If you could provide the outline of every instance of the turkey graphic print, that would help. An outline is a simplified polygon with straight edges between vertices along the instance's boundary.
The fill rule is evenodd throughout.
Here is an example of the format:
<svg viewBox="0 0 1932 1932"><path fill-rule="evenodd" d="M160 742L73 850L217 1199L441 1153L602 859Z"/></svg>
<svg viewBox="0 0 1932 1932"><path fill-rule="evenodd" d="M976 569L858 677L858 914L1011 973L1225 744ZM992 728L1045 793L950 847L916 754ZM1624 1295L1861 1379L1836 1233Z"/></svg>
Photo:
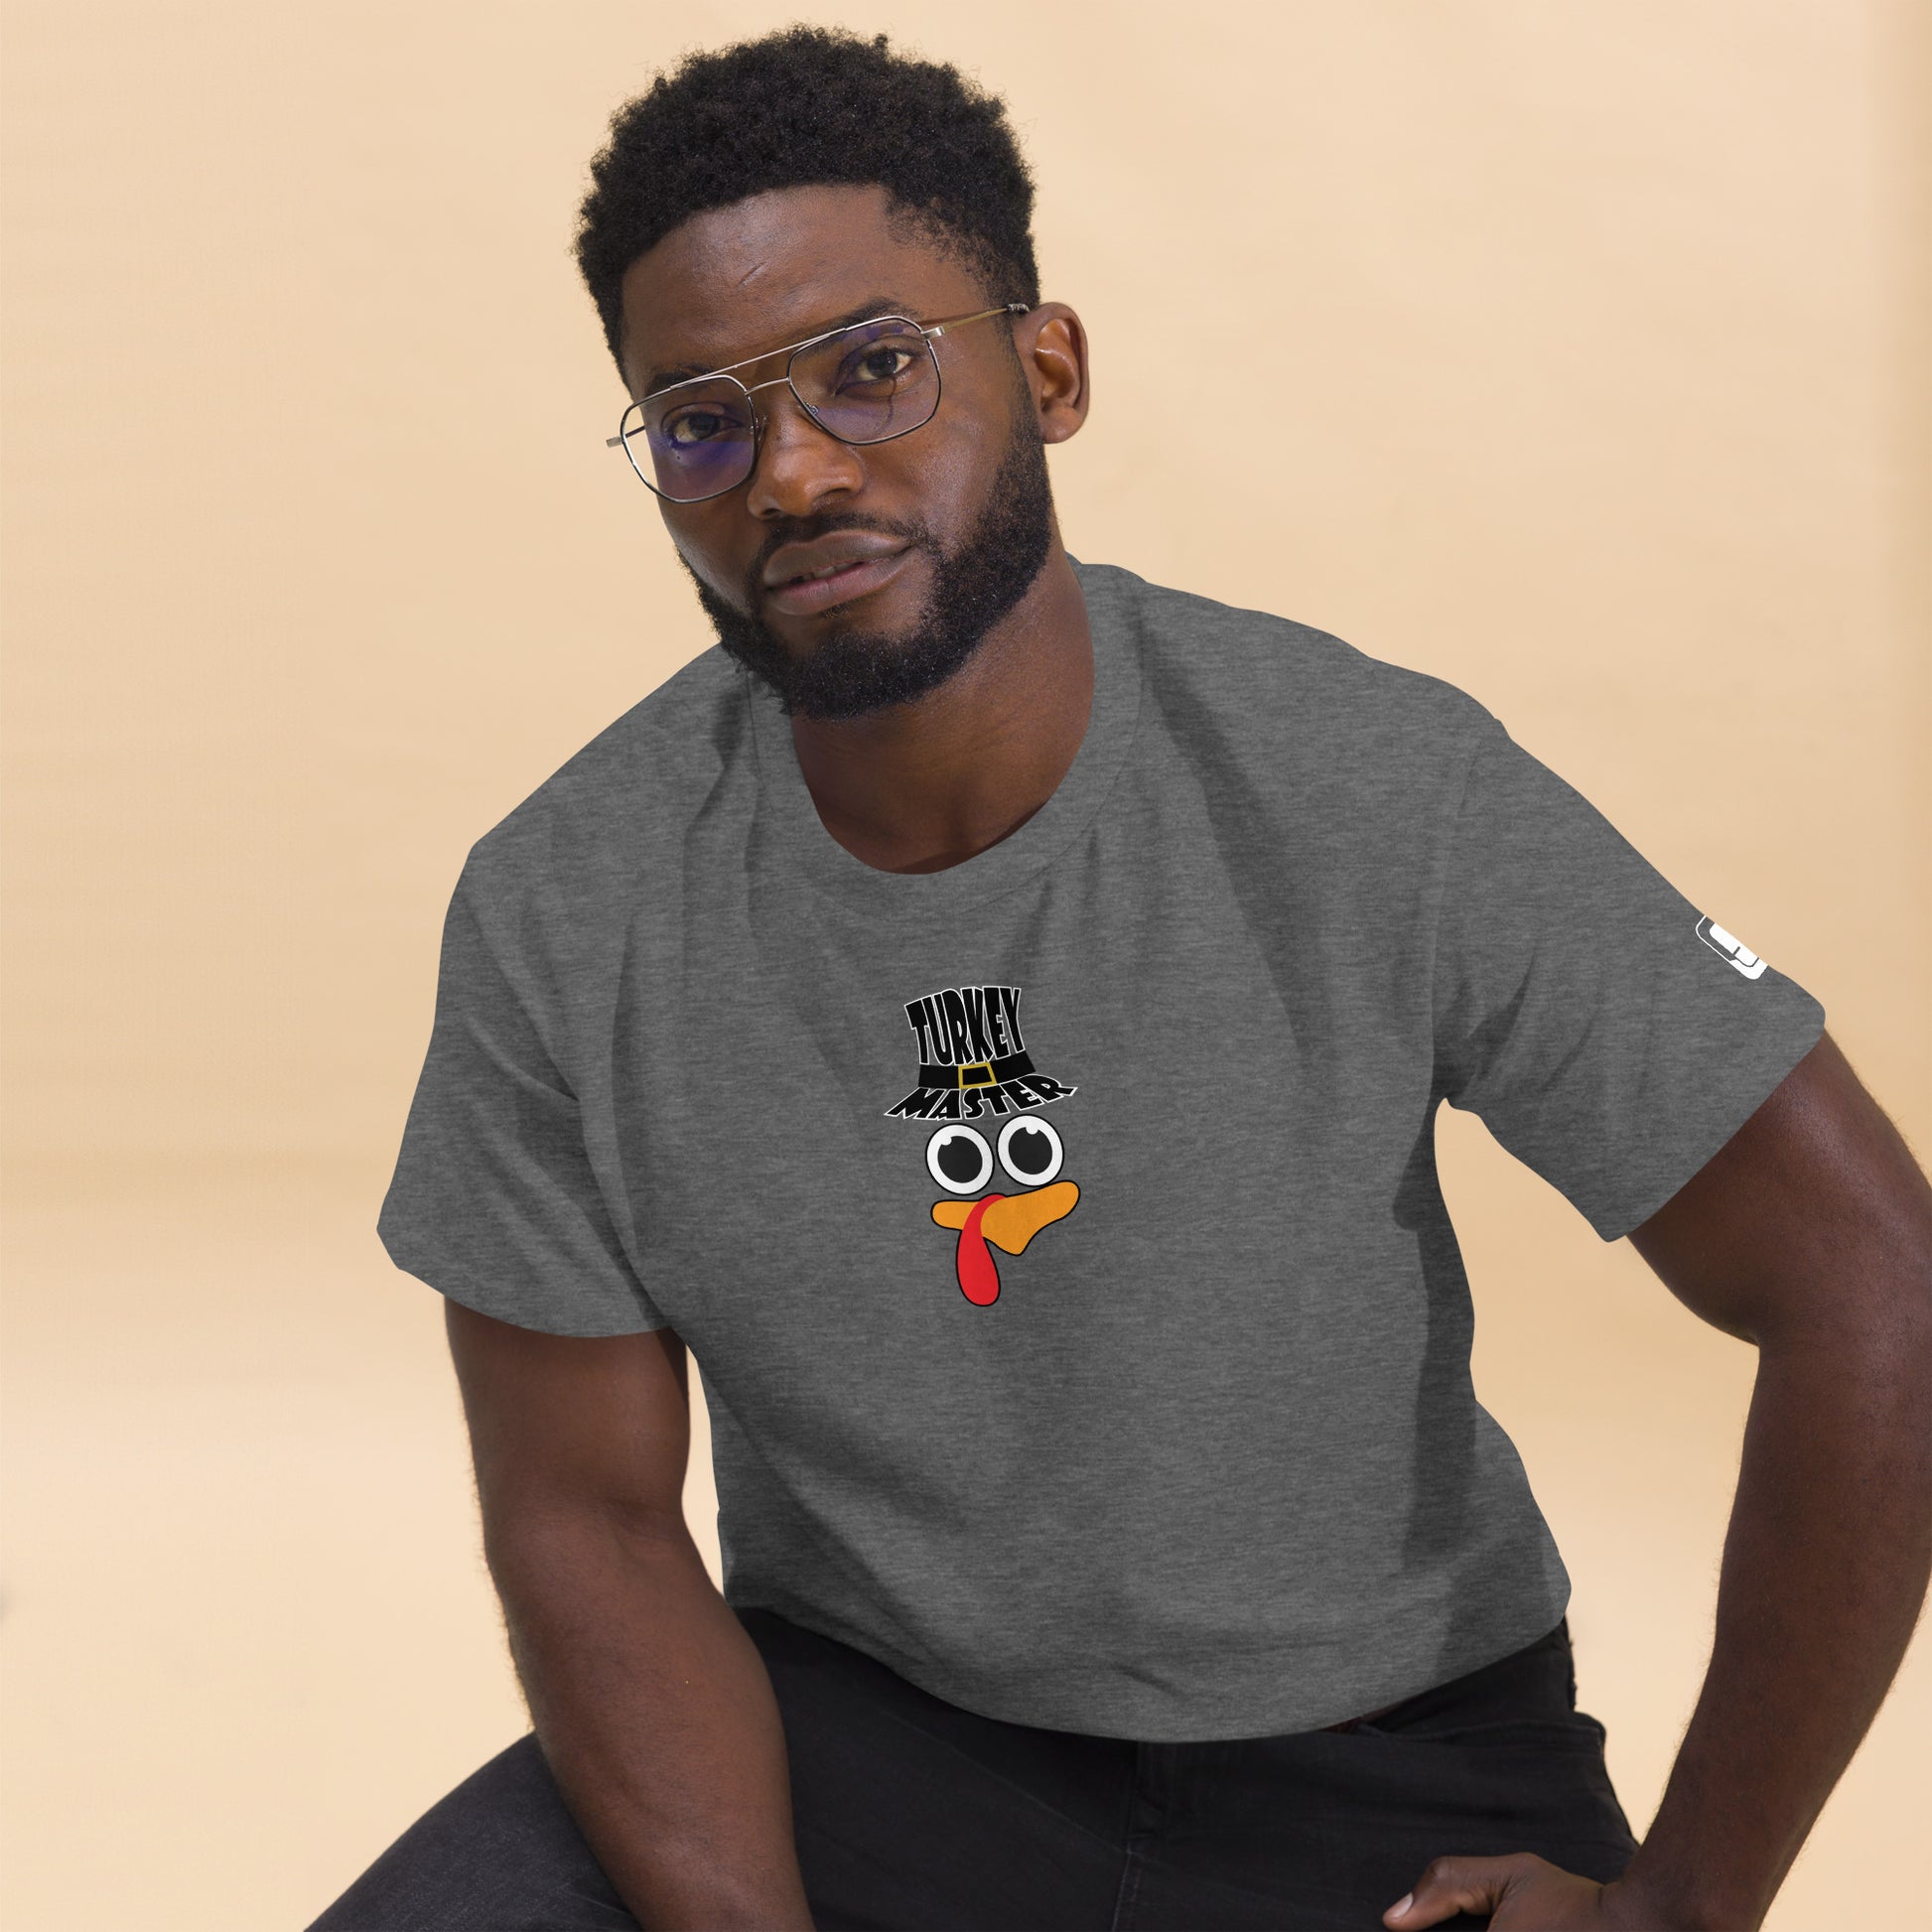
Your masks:
<svg viewBox="0 0 1932 1932"><path fill-rule="evenodd" d="M978 1308L998 1301L1002 1285L992 1249L1018 1257L1041 1230L1068 1216L1080 1198L1078 1185L1060 1176L1065 1155L1059 1131L1036 1111L1078 1090L1036 1070L1021 1031L1019 986L983 985L946 988L908 1002L903 1010L916 1046L918 1084L886 1114L934 1125L925 1147L926 1166L933 1181L947 1195L931 1206L935 1227L956 1233L954 1272L960 1292ZM1013 1193L992 1188L996 1175L1017 1183Z"/></svg>

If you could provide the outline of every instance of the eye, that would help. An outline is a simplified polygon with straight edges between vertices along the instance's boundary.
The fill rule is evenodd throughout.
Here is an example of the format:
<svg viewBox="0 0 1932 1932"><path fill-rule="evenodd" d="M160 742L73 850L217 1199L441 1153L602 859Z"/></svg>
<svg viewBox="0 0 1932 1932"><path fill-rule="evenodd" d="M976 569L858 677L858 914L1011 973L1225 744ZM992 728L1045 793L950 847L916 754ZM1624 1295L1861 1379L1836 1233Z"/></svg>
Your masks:
<svg viewBox="0 0 1932 1932"><path fill-rule="evenodd" d="M692 447L729 433L734 426L719 412L714 410L687 410L670 419L664 427L664 439L675 447Z"/></svg>
<svg viewBox="0 0 1932 1932"><path fill-rule="evenodd" d="M972 1127L949 1125L936 1130L929 1141L926 1153L928 1169L934 1180L949 1191L961 1194L974 1194L983 1189L993 1173L993 1155L984 1137Z"/></svg>
<svg viewBox="0 0 1932 1932"><path fill-rule="evenodd" d="M842 389L895 383L919 359L918 352L903 342L887 340L875 343L848 359L838 386Z"/></svg>
<svg viewBox="0 0 1932 1932"><path fill-rule="evenodd" d="M1018 1115L1001 1129L998 1143L1000 1160L1009 1174L1027 1186L1039 1186L1052 1179L1059 1170L1063 1159L1062 1145L1055 1129L1044 1119Z"/></svg>
<svg viewBox="0 0 1932 1932"><path fill-rule="evenodd" d="M700 396L687 399L666 409L659 419L654 433L657 440L675 450L685 450L701 447L711 442L748 433L749 427L743 408L725 398Z"/></svg>

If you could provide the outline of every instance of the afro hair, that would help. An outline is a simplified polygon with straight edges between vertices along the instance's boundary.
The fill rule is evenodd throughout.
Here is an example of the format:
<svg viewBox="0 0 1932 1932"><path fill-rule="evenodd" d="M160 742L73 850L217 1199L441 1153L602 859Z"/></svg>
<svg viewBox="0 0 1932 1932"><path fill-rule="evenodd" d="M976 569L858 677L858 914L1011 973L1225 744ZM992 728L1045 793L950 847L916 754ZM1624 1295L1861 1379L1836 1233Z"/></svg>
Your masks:
<svg viewBox="0 0 1932 1932"><path fill-rule="evenodd" d="M690 57L613 114L608 141L590 164L594 186L580 206L574 252L621 373L621 277L637 258L692 215L775 189L828 184L883 185L894 208L916 219L937 242L959 256L986 285L989 301L1038 302L1038 276L1031 228L1034 187L1001 101L968 81L954 67L899 55L883 34L869 40L843 31L796 25L760 38Z"/></svg>

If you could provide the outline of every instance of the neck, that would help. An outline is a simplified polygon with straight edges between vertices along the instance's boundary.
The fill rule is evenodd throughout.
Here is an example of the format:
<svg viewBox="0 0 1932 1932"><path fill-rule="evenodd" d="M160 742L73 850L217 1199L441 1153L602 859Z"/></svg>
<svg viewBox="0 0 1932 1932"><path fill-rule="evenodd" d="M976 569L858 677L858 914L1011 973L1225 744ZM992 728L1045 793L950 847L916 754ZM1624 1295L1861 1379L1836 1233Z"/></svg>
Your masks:
<svg viewBox="0 0 1932 1932"><path fill-rule="evenodd" d="M886 872L928 873L960 864L1011 835L1047 801L1070 766L1086 732L1093 686L1093 655L1085 606L1076 577L1056 534L1037 580L951 679L919 700L849 719L791 718L792 739L802 773L826 831L864 863Z"/></svg>

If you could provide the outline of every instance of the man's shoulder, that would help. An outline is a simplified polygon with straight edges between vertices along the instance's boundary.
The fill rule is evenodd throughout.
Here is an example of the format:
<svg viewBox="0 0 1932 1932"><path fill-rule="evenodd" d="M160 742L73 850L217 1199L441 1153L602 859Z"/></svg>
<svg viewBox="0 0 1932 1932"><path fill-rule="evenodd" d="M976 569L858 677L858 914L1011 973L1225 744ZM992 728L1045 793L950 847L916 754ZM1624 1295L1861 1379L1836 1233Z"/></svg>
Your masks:
<svg viewBox="0 0 1932 1932"><path fill-rule="evenodd" d="M1095 594L1116 599L1135 630L1149 697L1178 733L1206 733L1230 746L1304 743L1336 751L1381 748L1397 758L1417 749L1464 756L1493 718L1477 698L1440 676L1371 654L1329 630L1265 610L1240 606L1150 582L1114 566L1082 566L1082 580Z"/></svg>
<svg viewBox="0 0 1932 1932"><path fill-rule="evenodd" d="M482 835L472 846L466 868L483 882L508 887L540 880L594 890L616 867L636 866L680 828L716 790L721 776L740 755L749 755L750 720L739 667L716 643L692 658L598 733Z"/></svg>

